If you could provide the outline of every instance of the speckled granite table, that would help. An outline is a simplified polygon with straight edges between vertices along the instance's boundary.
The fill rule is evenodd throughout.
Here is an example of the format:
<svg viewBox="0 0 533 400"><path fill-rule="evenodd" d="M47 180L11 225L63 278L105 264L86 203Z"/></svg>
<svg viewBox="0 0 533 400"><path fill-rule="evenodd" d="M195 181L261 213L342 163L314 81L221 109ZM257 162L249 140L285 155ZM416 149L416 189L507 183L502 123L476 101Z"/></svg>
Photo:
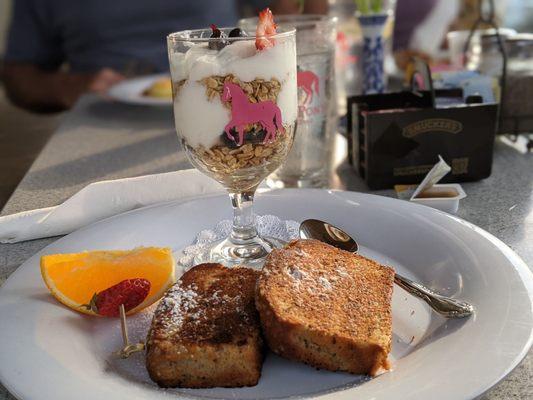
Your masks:
<svg viewBox="0 0 533 400"><path fill-rule="evenodd" d="M90 182L169 171L190 167L184 154L180 149L173 128L171 108L144 108L110 103L87 96L67 115L4 208L2 214L55 205L63 201ZM505 242L533 268L533 155L523 155L497 141L492 176L483 181L463 185L468 197L462 201L459 216L485 229ZM533 356L531 351L527 358L499 385L483 397L484 400L533 399ZM32 255L53 241L54 238L0 246L0 284L21 264ZM368 190L348 165L338 160L332 173L332 187L360 191ZM11 395L0 385L0 400L14 399ZM345 141L339 137L338 148L341 160L345 150ZM393 196L392 191L381 191L377 194Z"/></svg>

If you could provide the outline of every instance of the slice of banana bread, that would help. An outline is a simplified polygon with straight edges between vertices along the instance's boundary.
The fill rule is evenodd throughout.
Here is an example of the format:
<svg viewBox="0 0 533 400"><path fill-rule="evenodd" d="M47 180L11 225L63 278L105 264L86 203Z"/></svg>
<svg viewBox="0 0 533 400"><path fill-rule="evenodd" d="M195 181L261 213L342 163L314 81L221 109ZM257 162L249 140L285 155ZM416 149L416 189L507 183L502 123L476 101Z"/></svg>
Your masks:
<svg viewBox="0 0 533 400"><path fill-rule="evenodd" d="M256 386L260 376L263 358L263 347L258 316L254 303L255 286L259 273L251 269L242 267L227 268L219 264L201 264L187 271L181 278L165 295L156 309L147 341L146 365L152 380L162 387L180 387L195 388Z"/></svg>
<svg viewBox="0 0 533 400"><path fill-rule="evenodd" d="M306 363L315 367L336 371L346 371L351 373L375 375L380 369L388 369L387 356L391 349L392 324L391 303L394 275L393 269L379 264L364 257L340 250L316 240L299 240L290 243L286 248L273 251L268 257L259 280L256 295L256 305L259 312L264 336L271 350L284 357Z"/></svg>

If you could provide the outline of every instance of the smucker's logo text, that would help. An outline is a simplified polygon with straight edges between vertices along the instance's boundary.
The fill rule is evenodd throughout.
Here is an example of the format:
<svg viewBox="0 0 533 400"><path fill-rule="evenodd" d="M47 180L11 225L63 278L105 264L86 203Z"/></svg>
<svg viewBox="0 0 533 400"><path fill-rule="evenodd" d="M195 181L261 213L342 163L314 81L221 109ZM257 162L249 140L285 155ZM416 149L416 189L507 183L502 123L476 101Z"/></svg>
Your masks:
<svg viewBox="0 0 533 400"><path fill-rule="evenodd" d="M430 132L436 132L434 131L456 134L463 130L463 125L459 121L448 119L441 119L438 118L434 119L427 119L416 122L406 126L402 129L402 134L404 137L411 138L420 134Z"/></svg>

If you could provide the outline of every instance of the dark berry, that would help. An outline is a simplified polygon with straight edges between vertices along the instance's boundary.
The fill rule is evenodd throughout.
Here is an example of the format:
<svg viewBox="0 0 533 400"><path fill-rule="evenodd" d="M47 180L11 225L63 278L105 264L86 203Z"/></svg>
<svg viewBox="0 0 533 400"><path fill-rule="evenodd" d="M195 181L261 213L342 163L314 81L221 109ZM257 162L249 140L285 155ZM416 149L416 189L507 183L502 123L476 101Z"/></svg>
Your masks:
<svg viewBox="0 0 533 400"><path fill-rule="evenodd" d="M256 129L245 132L244 141L243 145L249 143L254 144L262 144L266 136L266 131L262 129L254 130ZM221 136L222 141L224 145L232 149L238 148L240 146L238 145L239 137L238 133L235 129L231 129L229 137L225 132Z"/></svg>
<svg viewBox="0 0 533 400"><path fill-rule="evenodd" d="M231 30L228 35L230 37L246 37L247 35L242 29L238 28L235 28Z"/></svg>
<svg viewBox="0 0 533 400"><path fill-rule="evenodd" d="M224 145L232 149L234 149L238 147L238 133L234 130L236 129L232 129L230 132L232 138L228 137L228 136L225 131L222 133L221 138Z"/></svg>
<svg viewBox="0 0 533 400"><path fill-rule="evenodd" d="M215 24L211 24L210 27L212 30L212 34L211 32L210 38L218 38L222 36L222 33Z"/></svg>
<svg viewBox="0 0 533 400"><path fill-rule="evenodd" d="M252 130L246 133L245 136L245 143L262 144L266 136L266 131L262 129L258 130Z"/></svg>
<svg viewBox="0 0 533 400"><path fill-rule="evenodd" d="M212 50L220 50L226 46L227 42L223 40L220 40L220 38L224 38L225 36L223 32L215 25L211 23L212 34L211 32L210 38L216 39L214 40L209 40L208 47Z"/></svg>

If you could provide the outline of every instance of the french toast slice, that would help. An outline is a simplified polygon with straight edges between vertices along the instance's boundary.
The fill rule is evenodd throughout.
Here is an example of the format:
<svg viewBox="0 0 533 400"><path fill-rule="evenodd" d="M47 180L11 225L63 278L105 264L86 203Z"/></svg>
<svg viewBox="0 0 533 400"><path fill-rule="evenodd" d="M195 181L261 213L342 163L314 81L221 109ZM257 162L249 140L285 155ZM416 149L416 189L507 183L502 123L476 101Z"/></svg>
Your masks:
<svg viewBox="0 0 533 400"><path fill-rule="evenodd" d="M260 377L263 359L263 346L258 315L254 303L254 293L259 272L245 267L226 268L220 264L201 264L187 271L165 295L156 309L147 341L146 367L152 380L162 387L208 388L213 387L239 387L256 385Z"/></svg>
<svg viewBox="0 0 533 400"><path fill-rule="evenodd" d="M391 349L392 323L391 300L393 290L394 270L359 255L340 250L316 240L299 240L289 243L284 249L274 250L268 257L257 285L256 304L260 317L265 339L271 350L283 357L303 362L315 367L335 371L345 371L350 373L376 375L381 369L388 369L387 357Z"/></svg>

